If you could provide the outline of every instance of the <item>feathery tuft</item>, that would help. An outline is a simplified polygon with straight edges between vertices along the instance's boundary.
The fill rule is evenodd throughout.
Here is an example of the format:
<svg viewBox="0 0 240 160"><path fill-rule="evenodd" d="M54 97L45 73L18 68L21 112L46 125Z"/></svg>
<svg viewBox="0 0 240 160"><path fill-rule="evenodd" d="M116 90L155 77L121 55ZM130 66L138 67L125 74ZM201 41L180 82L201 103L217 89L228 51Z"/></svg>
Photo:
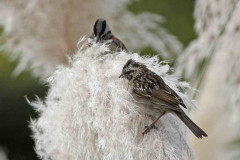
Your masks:
<svg viewBox="0 0 240 160"><path fill-rule="evenodd" d="M199 37L187 47L184 53L178 60L177 70L193 83L197 82L201 82L201 87L197 84L201 91L199 95L199 102L202 109L194 114L200 125L207 129L209 135L214 135L214 137L210 136L208 140L201 144L195 141L198 159L231 159L233 153L226 147L239 137L240 129L239 125L240 119L240 99L240 74L239 70L240 62L240 44L240 21L239 17L240 13L240 4L239 0L197 0L195 8L195 27ZM208 149L214 147L214 151Z"/></svg>
<svg viewBox="0 0 240 160"><path fill-rule="evenodd" d="M36 145L36 152L43 160L52 159L56 159L60 160L67 159L103 159L107 160L118 159L168 159L175 160L184 159L186 152L191 159L194 158L192 150L188 143L186 136L186 127L174 114L165 114L157 124L158 130L152 131L143 137L142 133L144 126L152 122L152 117L147 116L141 110L141 104L136 103L127 88L127 81L119 78L123 66L130 58L146 64L152 70L162 76L166 83L178 93L188 107L194 106L193 102L188 99L186 95L178 91L178 87L186 87L187 85L179 82L176 76L171 76L167 74L170 68L167 64L163 65L159 63L157 57L149 58L143 58L136 54L130 54L123 52L101 56L107 49L105 46L94 45L86 50L79 50L71 60L71 67L60 67L49 79L50 90L44 101L38 100L32 104L42 113L39 118L31 122L31 127L33 131L33 135Z"/></svg>

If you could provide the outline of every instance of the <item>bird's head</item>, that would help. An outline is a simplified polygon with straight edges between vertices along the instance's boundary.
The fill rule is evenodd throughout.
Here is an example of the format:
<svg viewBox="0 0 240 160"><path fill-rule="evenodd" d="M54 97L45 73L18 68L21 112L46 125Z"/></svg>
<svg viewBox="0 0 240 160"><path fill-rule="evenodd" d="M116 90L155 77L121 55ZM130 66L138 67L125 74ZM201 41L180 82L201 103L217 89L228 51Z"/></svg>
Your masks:
<svg viewBox="0 0 240 160"><path fill-rule="evenodd" d="M126 78L126 79L130 80L138 75L143 73L146 69L146 66L143 64L135 61L131 59L129 60L128 60L126 64L124 66L122 70L122 72L120 76L118 77L121 78Z"/></svg>
<svg viewBox="0 0 240 160"><path fill-rule="evenodd" d="M100 42L104 42L112 38L112 34L110 29L106 21L107 20L101 19L97 19L93 27L93 32L95 37L96 43Z"/></svg>

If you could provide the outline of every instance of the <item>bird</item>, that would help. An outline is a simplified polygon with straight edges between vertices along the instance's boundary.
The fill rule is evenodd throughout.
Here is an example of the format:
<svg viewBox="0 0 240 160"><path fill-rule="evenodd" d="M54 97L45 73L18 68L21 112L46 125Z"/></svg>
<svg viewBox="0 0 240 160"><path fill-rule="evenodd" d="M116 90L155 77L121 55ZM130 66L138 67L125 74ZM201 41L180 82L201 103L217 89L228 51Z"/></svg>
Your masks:
<svg viewBox="0 0 240 160"><path fill-rule="evenodd" d="M89 42L93 42L101 44L106 44L113 53L123 51L128 52L128 51L126 47L123 42L122 42L116 37L112 34L112 32L109 27L106 20L100 18L96 20L93 26L93 32L89 37Z"/></svg>
<svg viewBox="0 0 240 160"><path fill-rule="evenodd" d="M170 112L175 114L193 133L197 138L207 137L208 135L190 119L180 107L187 108L180 96L172 89L167 85L161 77L154 72L147 68L147 66L142 63L138 62L134 60L130 59L124 66L121 74L118 78L124 78L128 80L128 85L132 87L131 92L132 90L133 97L136 98L136 101L143 103L149 111L148 114L159 115L149 126L145 126L145 129L142 134L144 135L148 133L152 128L155 128L155 123L165 114Z"/></svg>

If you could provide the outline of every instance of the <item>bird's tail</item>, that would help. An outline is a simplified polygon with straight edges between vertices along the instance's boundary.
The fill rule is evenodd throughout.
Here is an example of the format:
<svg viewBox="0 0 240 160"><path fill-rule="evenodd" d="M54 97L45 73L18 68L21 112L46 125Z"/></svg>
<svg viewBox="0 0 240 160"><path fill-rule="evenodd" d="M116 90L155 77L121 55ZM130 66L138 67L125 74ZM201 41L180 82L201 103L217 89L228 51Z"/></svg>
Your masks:
<svg viewBox="0 0 240 160"><path fill-rule="evenodd" d="M176 113L177 115L184 123L193 133L197 138L201 138L209 136L199 127L184 113L178 113L180 112Z"/></svg>

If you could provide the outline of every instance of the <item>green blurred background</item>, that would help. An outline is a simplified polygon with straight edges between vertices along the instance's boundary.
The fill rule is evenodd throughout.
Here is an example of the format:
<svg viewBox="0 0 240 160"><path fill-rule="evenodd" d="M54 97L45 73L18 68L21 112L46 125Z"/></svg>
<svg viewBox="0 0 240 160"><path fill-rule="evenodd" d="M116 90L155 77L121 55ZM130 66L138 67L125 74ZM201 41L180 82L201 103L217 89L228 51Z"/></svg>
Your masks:
<svg viewBox="0 0 240 160"><path fill-rule="evenodd" d="M29 128L29 123L30 117L34 118L38 115L25 100L24 96L27 96L30 100L34 100L36 94L41 98L43 98L47 91L47 86L38 82L39 80L31 76L30 72L26 71L17 76L13 76L12 72L16 66L17 61L11 63L5 54L0 54L0 124L0 146L6 147L9 160L33 160L37 159L34 149L34 143L30 136L31 132ZM146 11L162 15L165 19L164 26L169 32L177 37L182 43L184 47L188 45L190 41L196 37L194 30L193 10L195 1L191 0L181 0L183 1L175 0L136 0L128 6L130 10L137 14ZM142 51L143 53L155 54L148 48Z"/></svg>

